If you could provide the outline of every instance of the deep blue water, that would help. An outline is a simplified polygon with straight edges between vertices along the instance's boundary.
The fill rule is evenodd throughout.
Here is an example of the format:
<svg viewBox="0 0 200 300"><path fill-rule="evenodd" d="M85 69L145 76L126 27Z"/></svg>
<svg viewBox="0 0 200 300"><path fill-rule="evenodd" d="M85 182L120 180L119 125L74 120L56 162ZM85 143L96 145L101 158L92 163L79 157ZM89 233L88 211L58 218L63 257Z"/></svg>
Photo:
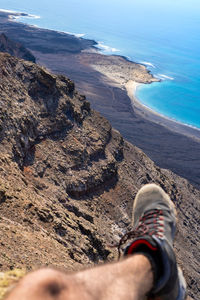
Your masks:
<svg viewBox="0 0 200 300"><path fill-rule="evenodd" d="M46 28L80 34L85 34L85 37L94 39L99 42L105 53L125 55L134 61L147 63L148 67L152 72L156 76L164 80L160 83L156 83L149 85L143 85L139 87L136 94L139 100L147 106L164 115L184 123L200 128L200 93L199 89L200 83L200 0L133 0L125 0L121 1L113 0L87 0L83 1L77 0L59 0L55 1L49 0L35 0L31 2L24 0L0 0L0 8L5 9L23 12L40 16L40 19L20 19L24 22Z"/></svg>

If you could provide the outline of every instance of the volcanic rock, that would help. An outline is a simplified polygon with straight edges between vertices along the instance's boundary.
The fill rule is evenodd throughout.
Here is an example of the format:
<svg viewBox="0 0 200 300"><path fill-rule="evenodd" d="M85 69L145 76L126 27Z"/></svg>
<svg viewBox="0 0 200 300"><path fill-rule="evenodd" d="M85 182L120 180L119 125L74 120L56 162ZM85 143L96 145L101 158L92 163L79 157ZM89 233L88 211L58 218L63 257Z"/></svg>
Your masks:
<svg viewBox="0 0 200 300"><path fill-rule="evenodd" d="M6 52L13 56L24 59L30 61L35 62L36 60L32 53L28 50L21 44L18 42L14 42L14 41L9 39L3 32L1 35L0 33L0 52Z"/></svg>

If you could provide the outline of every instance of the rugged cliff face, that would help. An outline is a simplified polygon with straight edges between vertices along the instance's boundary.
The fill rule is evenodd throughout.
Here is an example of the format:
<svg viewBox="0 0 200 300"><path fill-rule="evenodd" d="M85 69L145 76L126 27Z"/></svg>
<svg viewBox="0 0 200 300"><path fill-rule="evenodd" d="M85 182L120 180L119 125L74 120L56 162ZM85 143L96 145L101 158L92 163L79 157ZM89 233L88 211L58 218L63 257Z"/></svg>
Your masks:
<svg viewBox="0 0 200 300"><path fill-rule="evenodd" d="M26 49L23 45L19 43L9 39L3 32L1 35L0 33L0 52L4 52L8 53L13 56L24 59L29 61L36 62L36 60L35 58L30 51Z"/></svg>
<svg viewBox="0 0 200 300"><path fill-rule="evenodd" d="M116 258L116 251L109 247L112 242L116 243L129 226L131 218L131 208L135 194L142 185L149 182L155 182L161 185L170 195L178 209L179 225L175 246L179 261L184 271L189 287L190 293L196 300L200 292L198 282L200 262L199 251L200 247L198 234L199 230L200 192L194 189L188 182L169 171L160 169L140 150L124 140L118 132L112 129L109 122L98 113L90 109L90 105L83 95L77 93L72 81L63 76L56 76L34 64L0 53L0 195L0 223L1 229L0 252L0 270L14 269L15 267L30 269L41 266L52 265L72 270L81 268L86 265Z"/></svg>

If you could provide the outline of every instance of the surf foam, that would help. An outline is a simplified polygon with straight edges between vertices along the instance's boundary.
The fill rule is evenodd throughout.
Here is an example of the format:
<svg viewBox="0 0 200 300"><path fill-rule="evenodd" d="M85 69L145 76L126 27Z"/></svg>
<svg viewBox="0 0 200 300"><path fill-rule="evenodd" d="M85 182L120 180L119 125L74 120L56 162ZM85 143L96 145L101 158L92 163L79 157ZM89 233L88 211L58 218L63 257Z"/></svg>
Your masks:
<svg viewBox="0 0 200 300"><path fill-rule="evenodd" d="M163 79L170 80L174 80L174 78L166 75L164 74L157 74L158 78Z"/></svg>
<svg viewBox="0 0 200 300"><path fill-rule="evenodd" d="M98 42L97 47L106 52L119 52L120 50L106 45L102 42Z"/></svg>
<svg viewBox="0 0 200 300"><path fill-rule="evenodd" d="M149 62L143 61L141 61L140 64L142 64L146 66L149 66L153 68L156 68L155 65Z"/></svg>

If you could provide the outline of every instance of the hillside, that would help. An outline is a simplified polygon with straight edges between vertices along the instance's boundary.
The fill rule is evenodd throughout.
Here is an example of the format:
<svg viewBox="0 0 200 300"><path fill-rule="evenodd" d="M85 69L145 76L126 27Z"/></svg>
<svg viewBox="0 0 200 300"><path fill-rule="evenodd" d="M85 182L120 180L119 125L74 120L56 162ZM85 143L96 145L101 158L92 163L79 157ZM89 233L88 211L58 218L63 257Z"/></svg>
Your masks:
<svg viewBox="0 0 200 300"><path fill-rule="evenodd" d="M0 52L4 52L8 53L13 56L24 59L29 61L36 62L36 60L35 58L30 51L26 49L23 45L19 43L9 39L3 32L1 35L0 33Z"/></svg>
<svg viewBox="0 0 200 300"><path fill-rule="evenodd" d="M0 220L1 230L0 253L0 271L16 268L24 268L28 270L43 266L56 266L73 270L102 261L116 259L116 251L109 247L110 243L117 242L130 224L132 203L136 193L143 184L150 182L155 182L159 184L168 192L178 209L179 224L175 246L179 261L183 269L188 283L190 296L197 300L200 294L199 279L200 255L199 231L200 193L184 179L167 170L161 169L154 164L141 150L124 140L117 130L113 129L108 121L98 113L90 108L89 102L77 92L72 81L61 75L53 75L46 70L30 62L19 60L7 54L0 53L0 108L1 112L0 125L1 138L0 149Z"/></svg>

